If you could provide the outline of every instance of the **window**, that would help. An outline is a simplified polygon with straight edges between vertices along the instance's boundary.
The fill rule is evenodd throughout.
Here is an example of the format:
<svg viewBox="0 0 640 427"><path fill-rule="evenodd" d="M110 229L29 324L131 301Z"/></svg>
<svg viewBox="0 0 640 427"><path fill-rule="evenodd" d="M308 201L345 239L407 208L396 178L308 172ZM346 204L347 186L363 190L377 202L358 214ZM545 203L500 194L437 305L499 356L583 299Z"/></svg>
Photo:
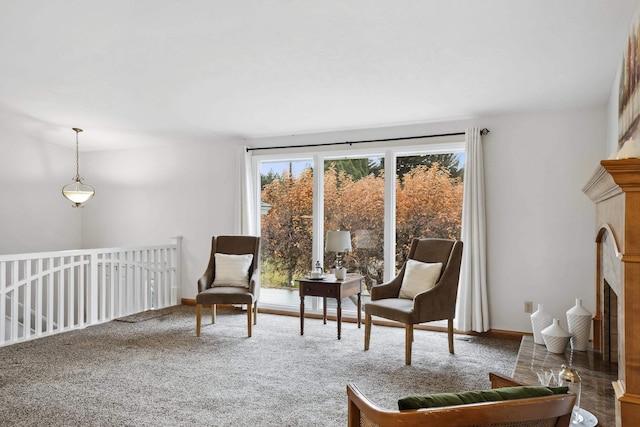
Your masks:
<svg viewBox="0 0 640 427"><path fill-rule="evenodd" d="M460 238L461 223L464 155L462 141L418 144L393 148L359 148L347 147L329 152L312 151L292 153L290 148L278 154L252 154L254 172L259 172L259 210L256 214L262 239L261 264L261 305L283 309L297 310L300 302L295 279L306 275L318 260L327 269L334 265L335 253L325 253L323 249L325 232L339 229L351 231L352 251L344 255L344 263L349 271L364 275L367 289L394 276L406 257L412 237ZM308 305L312 310L321 308L320 302L313 300ZM349 307L344 305L343 310L348 316Z"/></svg>
<svg viewBox="0 0 640 427"><path fill-rule="evenodd" d="M381 283L384 275L384 178L382 156L339 159L325 159L324 164L324 223L325 237L327 231L346 230L351 233L352 243L352 250L345 255L344 265L349 272L356 272L364 276L367 289L377 283ZM325 253L324 266L334 266L335 253Z"/></svg>
<svg viewBox="0 0 640 427"><path fill-rule="evenodd" d="M396 270L400 268L405 261L413 238L428 237L452 239L460 239L463 189L462 180L464 157L463 153L446 153L442 154L424 154L398 157L396 161L396 205L395 210L396 232L396 245L395 260Z"/></svg>

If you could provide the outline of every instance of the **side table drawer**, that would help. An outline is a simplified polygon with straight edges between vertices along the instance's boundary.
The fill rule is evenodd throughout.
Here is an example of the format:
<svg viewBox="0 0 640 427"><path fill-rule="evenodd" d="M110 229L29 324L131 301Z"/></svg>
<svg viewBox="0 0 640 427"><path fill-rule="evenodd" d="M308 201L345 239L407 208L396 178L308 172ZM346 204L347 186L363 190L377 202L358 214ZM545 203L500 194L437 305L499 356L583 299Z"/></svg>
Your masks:
<svg viewBox="0 0 640 427"><path fill-rule="evenodd" d="M323 296L334 298L337 298L338 294L338 287L328 285L330 286L326 286L323 293Z"/></svg>
<svg viewBox="0 0 640 427"><path fill-rule="evenodd" d="M313 283L315 282L300 282L300 287L301 295L310 296L329 297L336 298L338 294L338 287L333 285L321 282Z"/></svg>

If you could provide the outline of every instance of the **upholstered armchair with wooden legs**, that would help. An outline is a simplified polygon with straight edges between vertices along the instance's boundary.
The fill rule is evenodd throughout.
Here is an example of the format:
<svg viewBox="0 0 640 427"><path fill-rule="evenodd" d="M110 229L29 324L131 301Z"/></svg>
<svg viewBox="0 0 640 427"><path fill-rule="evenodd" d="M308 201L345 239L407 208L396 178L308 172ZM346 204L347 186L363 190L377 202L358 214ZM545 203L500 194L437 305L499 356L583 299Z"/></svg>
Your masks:
<svg viewBox="0 0 640 427"><path fill-rule="evenodd" d="M196 297L196 336L200 336L202 308L203 305L211 305L212 323L216 322L216 304L238 304L247 306L248 337L252 336L252 325L257 324L257 307L260 289L259 274L259 237L249 236L213 236L212 241L211 253L208 266L204 274L198 281L198 293Z"/></svg>
<svg viewBox="0 0 640 427"><path fill-rule="evenodd" d="M411 366L411 351L413 339L413 325L426 322L441 320L448 320L449 351L453 354L453 326L463 245L461 241L444 239L427 238L423 239L413 239L407 260L395 278L388 282L373 287L370 292L371 301L365 305L365 338L364 349L369 350L372 321L372 315L396 321L405 324L405 364Z"/></svg>

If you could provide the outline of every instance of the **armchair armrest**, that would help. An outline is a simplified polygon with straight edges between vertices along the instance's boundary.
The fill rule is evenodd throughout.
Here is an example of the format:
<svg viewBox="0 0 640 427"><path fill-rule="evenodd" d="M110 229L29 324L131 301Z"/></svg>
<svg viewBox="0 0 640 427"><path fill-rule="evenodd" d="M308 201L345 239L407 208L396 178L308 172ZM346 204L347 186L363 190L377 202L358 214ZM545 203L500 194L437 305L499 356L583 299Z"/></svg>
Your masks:
<svg viewBox="0 0 640 427"><path fill-rule="evenodd" d="M489 375L491 384L491 388L499 388L516 386L520 386L525 385L510 377L505 376L494 372L490 372Z"/></svg>
<svg viewBox="0 0 640 427"><path fill-rule="evenodd" d="M371 300L376 300L388 298L397 298L401 287L402 279L400 276L396 276L391 280L387 282L373 286L370 291Z"/></svg>
<svg viewBox="0 0 640 427"><path fill-rule="evenodd" d="M454 289L451 283L444 283L440 282L430 289L417 294L414 298L413 303L413 308L419 323L437 320L452 319L455 315L455 302L457 294L457 282Z"/></svg>
<svg viewBox="0 0 640 427"><path fill-rule="evenodd" d="M259 277L260 279L260 274L258 269L255 269L252 274L249 284L249 292L254 295L254 300L257 301L259 297L260 290L260 286L261 288Z"/></svg>
<svg viewBox="0 0 640 427"><path fill-rule="evenodd" d="M203 275L198 281L197 283L198 287L198 291L199 293L204 291L210 287L213 282L214 279L212 270L207 270Z"/></svg>

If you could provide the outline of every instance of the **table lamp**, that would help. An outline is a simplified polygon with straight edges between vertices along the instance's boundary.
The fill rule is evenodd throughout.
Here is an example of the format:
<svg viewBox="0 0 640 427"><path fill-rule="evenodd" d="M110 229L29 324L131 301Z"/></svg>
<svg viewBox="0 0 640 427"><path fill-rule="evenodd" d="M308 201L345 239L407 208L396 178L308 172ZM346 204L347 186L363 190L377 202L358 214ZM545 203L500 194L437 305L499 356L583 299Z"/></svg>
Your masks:
<svg viewBox="0 0 640 427"><path fill-rule="evenodd" d="M326 252L336 252L336 278L344 278L347 269L343 269L342 262L343 252L352 251L350 231L331 231L327 232L325 248Z"/></svg>

